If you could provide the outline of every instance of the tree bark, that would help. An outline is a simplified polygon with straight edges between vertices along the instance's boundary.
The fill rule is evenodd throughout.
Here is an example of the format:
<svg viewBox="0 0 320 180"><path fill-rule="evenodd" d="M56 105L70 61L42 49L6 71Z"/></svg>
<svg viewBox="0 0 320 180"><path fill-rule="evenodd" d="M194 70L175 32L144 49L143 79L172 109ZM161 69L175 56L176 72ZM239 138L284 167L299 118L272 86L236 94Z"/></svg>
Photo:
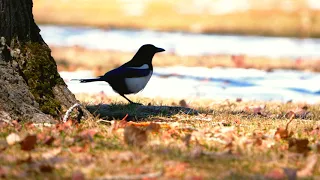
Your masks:
<svg viewBox="0 0 320 180"><path fill-rule="evenodd" d="M40 30L34 21L32 10L33 4L32 0L0 0L0 35L1 39L0 46L0 119L8 121L13 120L22 120L42 122L53 122L53 120L60 120L63 113L74 104L78 102L73 94L69 90L57 71L56 63L51 55L51 51L40 35ZM81 106L80 110L88 117L91 114Z"/></svg>

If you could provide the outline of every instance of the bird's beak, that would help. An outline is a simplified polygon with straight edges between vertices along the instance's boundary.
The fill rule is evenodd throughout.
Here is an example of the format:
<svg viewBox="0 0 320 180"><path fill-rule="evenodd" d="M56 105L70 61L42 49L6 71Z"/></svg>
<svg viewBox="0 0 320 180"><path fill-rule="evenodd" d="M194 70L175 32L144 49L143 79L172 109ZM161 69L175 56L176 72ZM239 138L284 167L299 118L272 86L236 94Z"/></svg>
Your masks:
<svg viewBox="0 0 320 180"><path fill-rule="evenodd" d="M156 52L162 52L166 50L162 48L157 48Z"/></svg>

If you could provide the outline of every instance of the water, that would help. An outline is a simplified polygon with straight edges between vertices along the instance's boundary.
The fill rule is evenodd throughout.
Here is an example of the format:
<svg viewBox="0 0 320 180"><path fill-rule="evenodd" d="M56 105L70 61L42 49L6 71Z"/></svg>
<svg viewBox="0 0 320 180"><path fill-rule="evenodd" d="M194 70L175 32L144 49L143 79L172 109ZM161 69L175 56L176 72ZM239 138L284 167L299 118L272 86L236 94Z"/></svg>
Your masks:
<svg viewBox="0 0 320 180"><path fill-rule="evenodd" d="M212 68L196 67L192 68L188 67L168 67L166 68L154 67L154 75L149 82L144 90L137 95L146 97L187 98L227 99L241 98L245 100L262 100L267 101L272 100L285 102L291 100L297 102L320 103L320 73L282 70L278 70L270 72L254 69L226 68ZM111 88L106 82L80 83L77 81L70 81L71 79L88 78L94 77L93 72L89 71L81 71L77 72L59 72L67 84L69 89L74 93L98 93L103 91L107 96L112 95L116 95ZM167 75L167 79L162 77Z"/></svg>
<svg viewBox="0 0 320 180"><path fill-rule="evenodd" d="M76 45L91 49L112 50L117 50L126 51L134 53L142 44L151 43L166 49L166 53L171 52L180 55L230 54L243 54L255 56L278 57L291 57L294 59L299 57L320 58L320 39L306 39L250 36L194 34L177 32L131 31L133 30L105 30L92 28L76 27L52 26L40 26L42 35L44 39L49 45L62 46L72 46ZM241 98L245 100L269 100L286 101L290 100L311 103L320 103L320 73L282 70L277 70L273 72L269 72L253 69L221 68L211 68L195 67L191 68L183 67L171 67L163 68L155 67L153 76L145 89L139 93L140 96L151 97L200 98L225 99L230 99ZM94 77L92 71L83 71L79 72L59 72L67 84L69 89L74 93L98 93L102 91L109 95L116 95L108 84L103 82L81 84L75 81L70 81L70 79L88 78Z"/></svg>
<svg viewBox="0 0 320 180"><path fill-rule="evenodd" d="M141 45L149 43L165 48L169 52L175 53L178 55L189 55L224 54L244 54L254 56L261 56L274 58L283 57L290 57L294 59L299 57L310 58L320 58L320 39L315 39L309 38L305 39L278 37L247 36L204 34L196 34L177 32L163 32L132 30L106 30L94 28L82 27L50 26L40 26L41 34L46 42L50 45L61 46L72 46L76 45L91 49L110 50L118 50L131 52L135 52Z"/></svg>

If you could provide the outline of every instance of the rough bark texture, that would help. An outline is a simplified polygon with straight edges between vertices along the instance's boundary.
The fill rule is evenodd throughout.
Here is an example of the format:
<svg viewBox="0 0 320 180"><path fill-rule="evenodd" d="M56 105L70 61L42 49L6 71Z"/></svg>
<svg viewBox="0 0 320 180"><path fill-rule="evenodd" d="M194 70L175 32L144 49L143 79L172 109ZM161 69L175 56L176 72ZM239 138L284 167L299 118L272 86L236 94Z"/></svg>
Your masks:
<svg viewBox="0 0 320 180"><path fill-rule="evenodd" d="M34 21L32 13L33 0L0 0L0 37L5 37L5 42L0 43L0 119L4 119L9 121L13 119L20 120L30 120L44 122L53 121L53 119L60 119L62 113L68 108L77 102L74 95L68 90L66 85L58 73L55 61L52 57L50 49L39 34L40 30ZM90 113L81 107L81 109L86 116L90 116Z"/></svg>

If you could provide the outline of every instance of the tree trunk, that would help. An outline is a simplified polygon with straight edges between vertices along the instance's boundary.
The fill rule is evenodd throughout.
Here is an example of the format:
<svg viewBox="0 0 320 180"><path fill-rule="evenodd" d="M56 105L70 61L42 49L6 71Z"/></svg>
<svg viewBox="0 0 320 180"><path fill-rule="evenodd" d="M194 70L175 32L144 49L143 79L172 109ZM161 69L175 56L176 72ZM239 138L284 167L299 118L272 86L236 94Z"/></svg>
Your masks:
<svg viewBox="0 0 320 180"><path fill-rule="evenodd" d="M34 21L32 11L33 4L32 0L0 0L0 35L1 39L0 46L0 120L22 120L42 122L52 122L53 119L60 120L63 113L74 104L78 102L73 94L68 90L66 85L58 73L56 63L51 55L51 51L40 35L40 30ZM81 106L80 111L82 111L87 118L91 114Z"/></svg>

